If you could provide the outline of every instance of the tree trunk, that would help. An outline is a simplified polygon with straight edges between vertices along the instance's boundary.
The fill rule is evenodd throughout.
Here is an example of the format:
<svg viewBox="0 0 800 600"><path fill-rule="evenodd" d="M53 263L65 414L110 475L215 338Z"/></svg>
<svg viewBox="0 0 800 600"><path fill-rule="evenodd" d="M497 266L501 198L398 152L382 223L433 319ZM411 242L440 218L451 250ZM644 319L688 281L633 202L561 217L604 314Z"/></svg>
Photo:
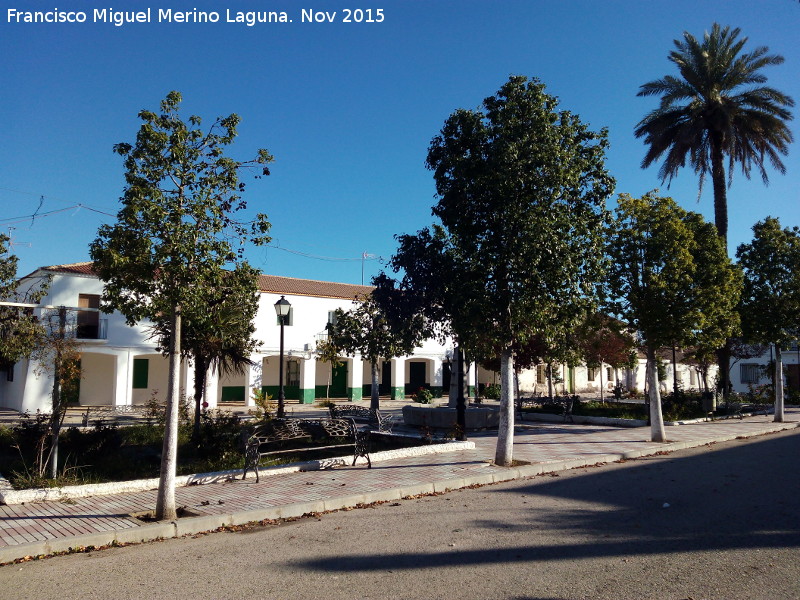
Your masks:
<svg viewBox="0 0 800 600"><path fill-rule="evenodd" d="M512 466L513 460L514 420L513 373L514 372L513 355L510 348L505 348L501 355L501 395L497 446L496 450L495 463L500 466Z"/></svg>
<svg viewBox="0 0 800 600"><path fill-rule="evenodd" d="M56 351L54 361L52 400L51 421L50 425L51 431L51 442L49 464L50 478L55 479L58 475L58 455L60 431L60 427L63 419L62 414L61 397L62 355L63 341L66 336L66 308L62 306L58 308L59 321L58 340L56 343Z"/></svg>
<svg viewBox="0 0 800 600"><path fill-rule="evenodd" d="M775 397L774 402L774 422L784 422L784 400L783 369L781 347L777 342L775 345L775 361L774 384Z"/></svg>
<svg viewBox="0 0 800 600"><path fill-rule="evenodd" d="M207 368L205 358L199 354L194 357L195 366L194 377L194 390L195 412L194 417L193 440L196 444L200 444L200 429L202 405L205 396L205 392L207 375Z"/></svg>
<svg viewBox="0 0 800 600"><path fill-rule="evenodd" d="M457 364L456 378L459 383L456 401L456 421L457 429L456 436L459 441L467 441L466 430L466 405L467 401L464 391L464 374L465 368L464 359L464 355L459 348Z"/></svg>
<svg viewBox="0 0 800 600"><path fill-rule="evenodd" d="M678 392L677 363L676 360L676 348L673 344L672 349L672 358L673 380L673 394L674 398L677 398Z"/></svg>
<svg viewBox="0 0 800 600"><path fill-rule="evenodd" d="M553 398L554 396L553 384L552 375L552 363L548 361L547 366L547 373L548 393L548 397Z"/></svg>
<svg viewBox="0 0 800 600"><path fill-rule="evenodd" d="M178 420L180 397L180 364L181 308L180 304L176 304L173 308L169 355L168 392L166 404L165 427L158 492L156 507L156 519L160 521L177 519L175 496L175 485L177 461Z"/></svg>
<svg viewBox="0 0 800 600"><path fill-rule="evenodd" d="M718 234L723 240L727 255L727 237L728 227L727 194L725 177L724 158L722 147L722 134L713 131L710 136L711 145L712 179L714 199L714 210L715 224Z"/></svg>
<svg viewBox="0 0 800 600"><path fill-rule="evenodd" d="M600 397L601 403L604 403L604 395L603 374L603 363L601 360L600 364L600 368L599 372L600 376Z"/></svg>
<svg viewBox="0 0 800 600"><path fill-rule="evenodd" d="M456 345L453 351L453 357L451 362L450 383L448 394L448 407L457 408L459 393L459 387L461 380L459 373L460 351L460 346Z"/></svg>
<svg viewBox="0 0 800 600"><path fill-rule="evenodd" d="M667 442L666 438L661 403L660 392L658 378L658 370L656 362L655 348L647 348L647 375L649 391L650 418L651 428L651 441L658 442Z"/></svg>
<svg viewBox="0 0 800 600"><path fill-rule="evenodd" d="M371 360L371 393L370 408L378 411L380 407L379 392L380 359Z"/></svg>
<svg viewBox="0 0 800 600"><path fill-rule="evenodd" d="M724 157L722 147L722 135L718 132L710 132L713 192L714 196L714 211L715 225L719 236L722 240L727 254L728 213L727 206L727 190L725 178ZM722 388L723 399L727 404L730 393L730 340L726 340L725 348L719 350L717 355L718 359L719 375Z"/></svg>

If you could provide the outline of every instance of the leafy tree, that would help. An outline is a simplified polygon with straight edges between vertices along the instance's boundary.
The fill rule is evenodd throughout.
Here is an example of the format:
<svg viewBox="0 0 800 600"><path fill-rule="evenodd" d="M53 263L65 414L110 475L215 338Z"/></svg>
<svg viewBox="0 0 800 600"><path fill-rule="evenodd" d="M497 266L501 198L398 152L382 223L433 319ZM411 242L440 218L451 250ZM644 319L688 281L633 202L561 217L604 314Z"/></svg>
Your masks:
<svg viewBox="0 0 800 600"><path fill-rule="evenodd" d="M326 399L330 399L330 386L332 381L333 369L342 364L336 346L327 338L317 341L315 351L317 356L317 360L329 364L328 378L326 386Z"/></svg>
<svg viewBox="0 0 800 600"><path fill-rule="evenodd" d="M416 345L424 339L437 339L444 344L453 339L454 343L449 401L456 406L456 420L459 440L466 441L466 360L467 348L457 332L464 330L469 318L483 318L469 311L475 307L471 300L483 287L483 274L472 265L459 260L445 230L439 224L421 230L414 235L398 235L399 248L389 263L395 273L403 272L403 277L398 281L381 272L374 280L375 288L373 297L389 321L405 329Z"/></svg>
<svg viewBox="0 0 800 600"><path fill-rule="evenodd" d="M647 373L650 401L652 441L666 441L658 382L656 351L665 346L690 346L701 332L706 332L706 343L716 347L735 332L736 320L733 315L741 287L741 276L727 256L721 240L699 215L685 212L672 199L659 197L652 192L639 199L624 194L619 197L615 220L608 231L608 251L610 259L616 266L609 276L610 299L608 309L640 334L648 358Z"/></svg>
<svg viewBox="0 0 800 600"><path fill-rule="evenodd" d="M360 305L347 312L337 308L335 322L327 325L331 354L352 355L359 354L371 364L371 409L379 409L379 377L380 361L411 354L415 346L416 342L411 329L397 326L389 320L372 297L368 296L360 299Z"/></svg>
<svg viewBox="0 0 800 600"><path fill-rule="evenodd" d="M49 478L54 479L58 478L59 437L69 400L77 397L81 375L80 362L80 353L81 345L76 338L76 323L66 307L62 306L56 309L46 311L41 318L45 333L38 341L36 347L31 355L37 364L35 371L38 376L45 373L51 376L53 380L48 432L50 437L50 443L45 453L43 443L38 456L42 459L37 466L40 477L49 465Z"/></svg>
<svg viewBox="0 0 800 600"><path fill-rule="evenodd" d="M40 302L49 289L50 279L46 277L28 281L17 281L18 258L10 252L10 238L0 233L0 308L0 370L10 370L16 362L30 355L47 333L42 324L34 314L32 306L14 306L14 304L32 305Z"/></svg>
<svg viewBox="0 0 800 600"><path fill-rule="evenodd" d="M205 396L209 369L224 374L241 374L253 364L249 357L257 349L258 341L252 336L255 332L254 320L258 310L258 272L246 263L239 263L234 270L225 274L223 287L203 290L191 299L191 306L184 304L181 332L181 347L183 356L192 360L194 364L194 393L195 409L193 437L200 444L201 414ZM159 318L153 328L160 341L161 348L166 352L170 346L170 320Z"/></svg>
<svg viewBox="0 0 800 600"><path fill-rule="evenodd" d="M496 464L512 465L513 435L513 379L515 350L536 334L548 338L571 328L592 306L603 265L602 228L606 218L605 201L615 183L604 167L607 132L593 133L571 112L556 110L558 102L538 80L513 75L494 96L484 99L482 110L457 110L447 119L441 131L430 144L426 165L433 171L438 201L432 212L442 223L438 240L460 278L445 277L449 283L468 290L454 292L446 307L459 340L479 359L483 347L500 349L502 394ZM440 273L430 273L435 282Z"/></svg>
<svg viewBox="0 0 800 600"><path fill-rule="evenodd" d="M739 39L740 29L721 26L714 22L710 33L706 32L701 42L686 31L683 40L674 40L675 48L668 58L678 67L680 77L669 75L642 85L637 96L661 96L660 106L646 115L637 125L635 132L649 147L641 166L645 168L665 157L659 173L663 181L671 180L688 161L700 178L701 186L706 174L711 174L714 196L715 226L727 245L728 224L725 161L728 157L728 186L735 163L739 163L744 175L749 178L753 165L760 173L764 182L768 183L765 161L783 174L786 170L779 156L787 154L792 135L786 123L793 118L787 107L795 106L790 97L773 88L761 85L768 79L762 72L763 67L784 63L783 56L768 54L769 49L763 45L750 52L742 52L748 38Z"/></svg>
<svg viewBox="0 0 800 600"><path fill-rule="evenodd" d="M616 370L631 364L631 355L635 350L636 343L634 337L624 329L623 323L600 314L591 316L580 330L580 345L584 361L588 367L600 368L600 399L604 401L603 367L606 363Z"/></svg>
<svg viewBox="0 0 800 600"><path fill-rule="evenodd" d="M769 217L753 226L754 237L752 243L740 245L737 250L737 257L744 272L744 288L741 305L743 327L745 338L757 342L774 344L775 352L775 422L784 421L783 372L781 351L800 333L800 253L800 227L782 228L777 218Z"/></svg>
<svg viewBox="0 0 800 600"><path fill-rule="evenodd" d="M245 240L260 244L268 242L269 223L262 213L250 222L236 221L233 214L247 207L241 196L244 187L239 178L241 168L272 162L272 156L262 148L251 161L237 161L224 154L236 135L240 118L234 114L216 119L208 129L201 129L201 117L190 115L187 125L178 114L182 95L173 91L161 102L160 113L144 110L138 114L142 122L134 144L122 143L115 145L114 151L124 157L126 183L116 224L102 226L90 248L95 270L104 282L103 310L120 310L130 325L144 319L170 319L169 380L165 434L156 515L159 520L176 518L175 485L182 317L184 309L193 316L193 308L209 297L207 291L225 287L226 268L241 260ZM261 174L270 174L265 165Z"/></svg>

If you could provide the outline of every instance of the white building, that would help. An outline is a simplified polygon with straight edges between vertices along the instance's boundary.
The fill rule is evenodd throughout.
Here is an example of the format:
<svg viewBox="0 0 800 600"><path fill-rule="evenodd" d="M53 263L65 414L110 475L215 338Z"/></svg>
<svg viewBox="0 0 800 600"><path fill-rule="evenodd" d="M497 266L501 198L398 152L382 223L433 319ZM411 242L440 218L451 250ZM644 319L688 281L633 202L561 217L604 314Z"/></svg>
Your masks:
<svg viewBox="0 0 800 600"><path fill-rule="evenodd" d="M259 279L259 309L256 321L256 336L261 345L251 359L255 364L245 374L221 377L209 372L207 398L210 408L230 401L253 405L251 390L262 389L276 398L279 378L279 323L273 306L283 295L292 305L285 331L284 353L285 363L284 383L286 399L308 404L321 397L344 398L355 401L369 396L371 389L370 365L359 356L344 359L342 366L332 369L330 365L317 360L315 345L336 308L348 310L354 306L356 297L369 293L372 287L263 275ZM80 405L120 405L143 404L153 395L162 401L166 399L168 362L157 350L146 322L133 327L127 325L122 315L116 312L108 315L91 310L73 310L77 323L76 334L81 344L81 378L78 398ZM381 394L402 398L423 386L431 389L438 396L449 383L449 360L453 349L428 340L410 356L393 359L381 365ZM98 308L103 285L88 262L44 267L21 280L21 286L50 274L52 281L48 294L40 303L44 306L63 306L89 309ZM33 363L26 360L14 365L0 380L0 406L22 411L49 411L53 377L37 372ZM181 370L181 386L188 396L192 395L193 375L191 362L185 361Z"/></svg>

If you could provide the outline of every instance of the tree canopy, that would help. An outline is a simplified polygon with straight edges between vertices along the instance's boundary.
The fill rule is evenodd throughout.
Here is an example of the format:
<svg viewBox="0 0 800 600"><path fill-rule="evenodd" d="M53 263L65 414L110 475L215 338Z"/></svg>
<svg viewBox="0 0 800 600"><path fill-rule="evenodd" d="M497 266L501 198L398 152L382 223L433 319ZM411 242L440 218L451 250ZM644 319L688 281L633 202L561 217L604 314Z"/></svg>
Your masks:
<svg viewBox="0 0 800 600"><path fill-rule="evenodd" d="M752 243L740 245L737 250L737 257L744 272L744 288L741 301L742 324L745 337L748 341L774 344L776 352L775 398L775 421L782 421L784 412L782 388L783 380L781 361L781 350L800 335L800 245L800 227L782 228L778 219L769 217L753 226L754 237Z"/></svg>
<svg viewBox="0 0 800 600"><path fill-rule="evenodd" d="M44 337L46 332L39 320L34 314L33 309L18 306L0 305L0 371L12 368L15 363L31 354ZM50 282L47 276L26 282L17 280L18 258L10 252L10 238L0 233L0 300L11 303L28 304L38 304L48 291Z"/></svg>
<svg viewBox="0 0 800 600"><path fill-rule="evenodd" d="M417 329L389 319L371 295L360 299L360 303L354 308L347 312L337 308L335 322L328 324L328 343L326 347L328 355L359 355L371 364L371 408L379 409L379 389L378 378L380 361L411 354L417 342L414 333Z"/></svg>

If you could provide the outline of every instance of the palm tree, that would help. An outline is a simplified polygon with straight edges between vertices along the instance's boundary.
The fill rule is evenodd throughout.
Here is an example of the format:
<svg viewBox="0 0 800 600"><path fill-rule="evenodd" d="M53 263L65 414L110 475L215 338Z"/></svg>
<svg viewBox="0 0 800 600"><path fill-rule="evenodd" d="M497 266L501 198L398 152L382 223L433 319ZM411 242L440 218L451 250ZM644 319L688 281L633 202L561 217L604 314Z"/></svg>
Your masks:
<svg viewBox="0 0 800 600"><path fill-rule="evenodd" d="M659 172L662 182L669 182L688 161L700 178L700 190L706 174L711 173L714 195L715 223L718 233L727 246L728 221L724 156L728 157L728 186L731 180L734 163L739 163L745 176L749 178L752 165L756 166L766 185L769 177L764 167L765 159L783 175L785 168L779 156L787 154L792 135L786 123L793 118L787 107L794 107L794 101L788 96L770 87L763 86L767 79L760 71L764 66L783 64L783 56L768 54L768 48L763 45L748 53L741 53L748 38L737 39L741 29L722 28L715 22L710 33L706 32L701 42L685 31L683 40L674 40L675 48L668 58L678 66L680 77L669 75L642 85L637 96L661 95L660 106L645 116L636 126L635 135L643 138L649 147L641 168L646 168L664 156L664 161Z"/></svg>

